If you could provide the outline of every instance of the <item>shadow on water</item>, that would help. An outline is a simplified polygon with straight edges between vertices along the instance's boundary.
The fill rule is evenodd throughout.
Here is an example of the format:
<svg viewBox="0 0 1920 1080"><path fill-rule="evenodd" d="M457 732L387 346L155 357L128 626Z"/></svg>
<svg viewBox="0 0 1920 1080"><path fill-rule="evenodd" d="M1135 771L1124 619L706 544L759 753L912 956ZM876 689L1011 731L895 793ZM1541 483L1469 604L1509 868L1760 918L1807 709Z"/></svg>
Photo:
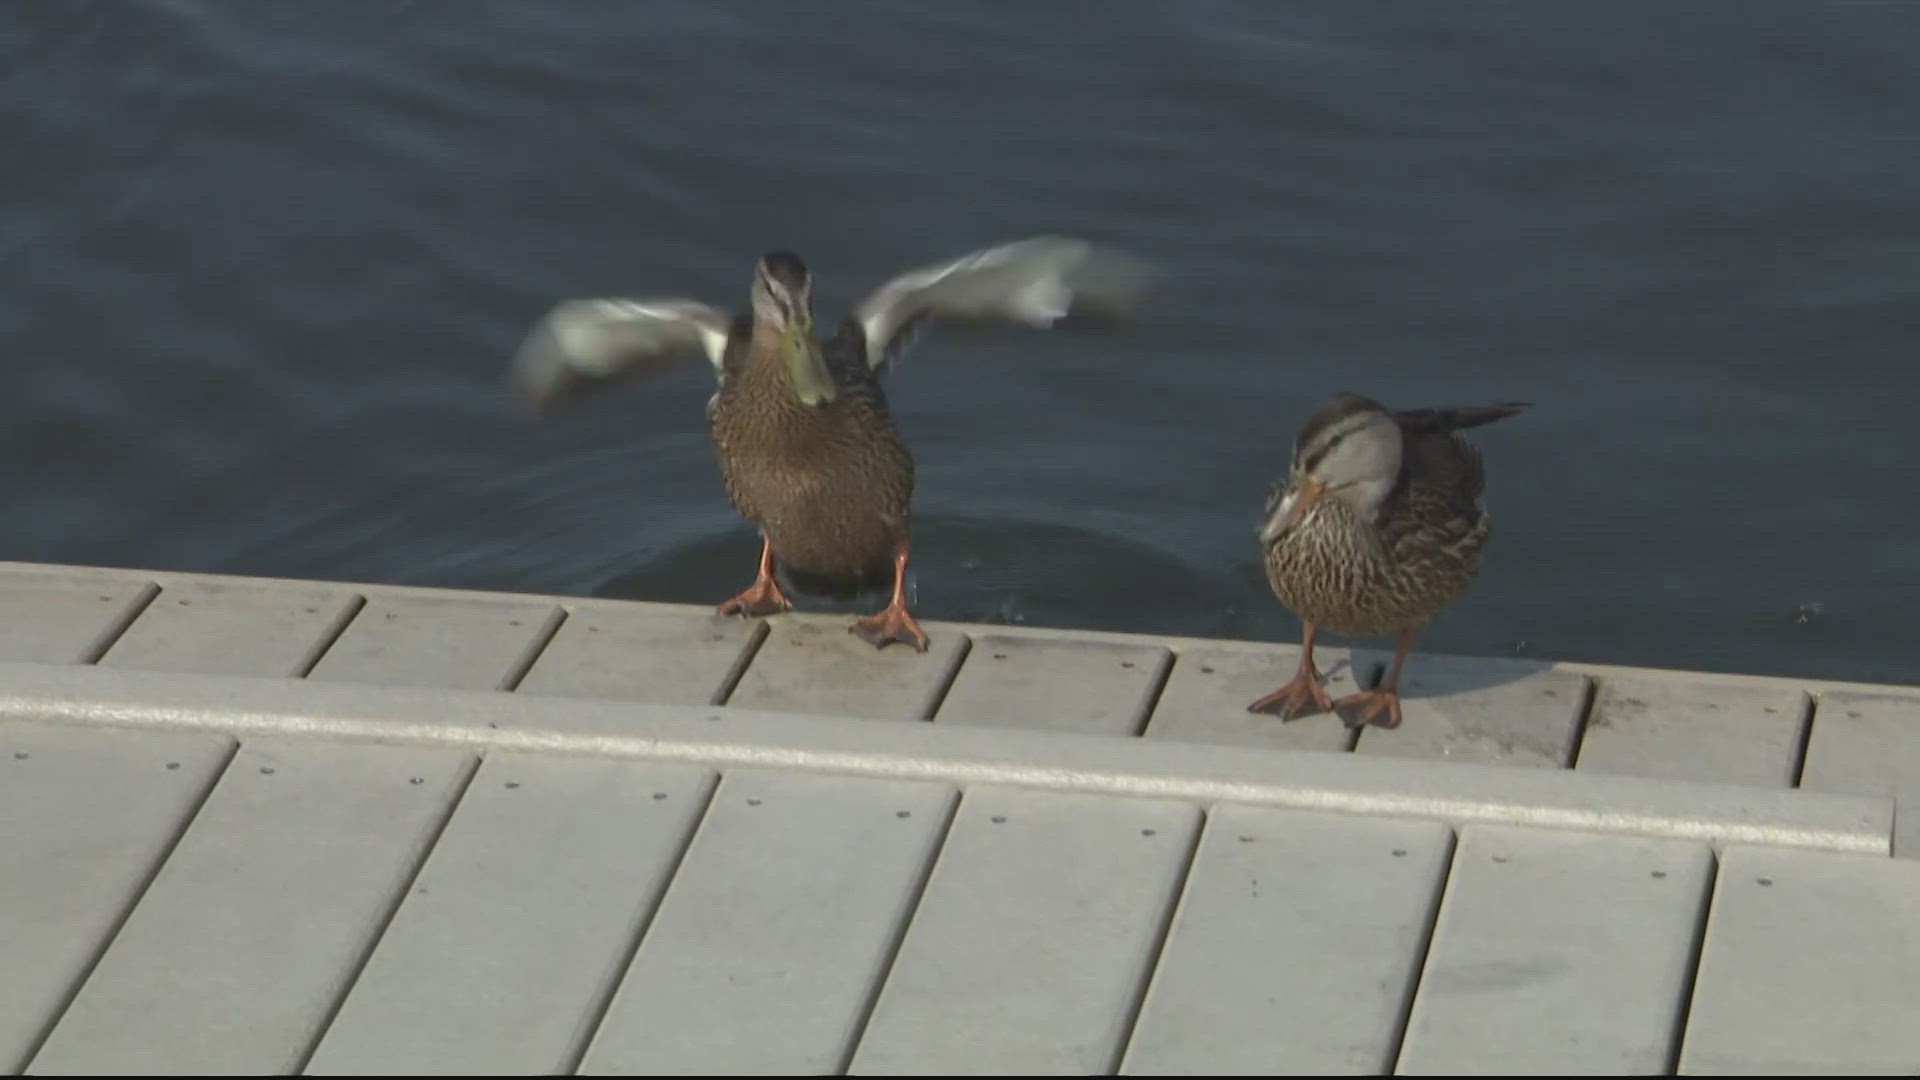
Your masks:
<svg viewBox="0 0 1920 1080"><path fill-rule="evenodd" d="M916 516L913 558L908 570L909 600L916 615L937 620L1198 636L1246 636L1255 626L1242 612L1249 594L1245 582L1209 574L1176 556L1140 542L1072 525L923 515ZM751 582L758 549L758 535L745 524L674 547L594 588L594 595L606 598L711 604L731 596ZM850 598L793 593L800 610L855 613L875 609L887 600L884 589L868 589ZM1273 618L1260 620L1261 637L1286 638L1285 616L1276 611Z"/></svg>

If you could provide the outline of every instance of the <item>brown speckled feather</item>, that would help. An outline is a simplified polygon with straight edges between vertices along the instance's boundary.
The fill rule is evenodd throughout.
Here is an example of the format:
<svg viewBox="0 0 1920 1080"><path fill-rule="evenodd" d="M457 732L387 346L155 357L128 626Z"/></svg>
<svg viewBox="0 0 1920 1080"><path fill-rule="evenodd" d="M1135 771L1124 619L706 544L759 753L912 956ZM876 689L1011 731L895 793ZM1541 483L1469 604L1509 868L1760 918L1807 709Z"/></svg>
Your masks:
<svg viewBox="0 0 1920 1080"><path fill-rule="evenodd" d="M1515 415L1523 406L1418 409L1392 413L1402 435L1401 466L1395 487L1382 504L1377 522L1362 521L1344 502L1323 499L1305 521L1267 545L1266 574L1278 598L1303 619L1339 633L1372 636L1418 626L1459 596L1473 580L1491 526L1480 500L1486 483L1480 455L1457 431Z"/></svg>
<svg viewBox="0 0 1920 1080"><path fill-rule="evenodd" d="M732 503L742 515L765 530L779 564L814 587L841 587L885 578L896 543L907 537L915 465L892 420L881 384L866 362L864 335L851 319L821 349L840 394L826 406L808 406L796 398L787 366L776 354L751 350L751 320L735 326L723 364L724 387L709 403L710 426L725 485Z"/></svg>
<svg viewBox="0 0 1920 1080"><path fill-rule="evenodd" d="M1455 432L1464 425L1452 411L1424 410L1394 414L1403 436L1403 461L1399 482L1383 509L1379 525L1392 556L1402 561L1452 554L1461 559L1475 558L1488 533L1489 517L1480 501L1486 484L1481 456L1473 446Z"/></svg>

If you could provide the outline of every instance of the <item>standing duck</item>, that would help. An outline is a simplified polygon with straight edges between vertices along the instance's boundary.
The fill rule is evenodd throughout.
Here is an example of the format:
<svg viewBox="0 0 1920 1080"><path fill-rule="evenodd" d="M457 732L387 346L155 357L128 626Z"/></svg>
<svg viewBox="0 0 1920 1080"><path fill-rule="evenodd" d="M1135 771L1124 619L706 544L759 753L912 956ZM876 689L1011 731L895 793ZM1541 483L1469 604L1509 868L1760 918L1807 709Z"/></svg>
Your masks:
<svg viewBox="0 0 1920 1080"><path fill-rule="evenodd" d="M816 339L811 304L812 275L799 257L783 251L763 255L752 276L750 314L736 316L698 301L682 299L578 299L558 304L529 336L512 363L517 387L546 413L584 382L655 371L691 355L705 354L719 383L707 409L714 445L731 503L760 530L763 546L754 584L717 608L719 615L765 616L791 608L774 573L776 562L794 580L843 587L892 577L892 600L881 612L854 622L848 630L880 649L897 640L924 652L928 642L903 600L914 463L892 420L879 376L926 320L1012 323L1045 328L1070 315L1117 319L1131 313L1148 282L1145 264L1074 238L1040 237L1006 243L897 275L861 299L830 338Z"/></svg>
<svg viewBox="0 0 1920 1080"><path fill-rule="evenodd" d="M1279 600L1301 618L1304 628L1300 667L1289 684L1249 705L1249 712L1272 714L1286 720L1332 710L1351 728L1371 723L1391 729L1402 721L1397 686L1411 643L1421 626L1466 590L1476 573L1490 523L1481 501L1485 477L1478 452L1457 432L1517 415L1527 403L1471 407L1440 407L1394 412L1360 395L1340 393L1317 407L1296 439L1288 481L1273 491L1260 532L1268 581ZM1318 628L1359 637L1399 633L1392 670L1379 686L1332 702L1323 688L1311 653Z"/></svg>

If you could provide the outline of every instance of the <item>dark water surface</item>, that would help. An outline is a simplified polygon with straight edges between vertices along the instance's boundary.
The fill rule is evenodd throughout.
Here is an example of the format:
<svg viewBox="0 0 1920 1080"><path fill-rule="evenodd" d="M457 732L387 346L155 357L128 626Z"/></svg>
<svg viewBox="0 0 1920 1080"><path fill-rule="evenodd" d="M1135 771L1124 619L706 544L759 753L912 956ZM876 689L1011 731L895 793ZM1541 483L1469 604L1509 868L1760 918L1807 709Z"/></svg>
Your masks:
<svg viewBox="0 0 1920 1080"><path fill-rule="evenodd" d="M1121 338L926 335L895 373L893 403L920 464L915 587L923 615L1204 635L1296 637L1259 575L1253 527L1298 422L1319 398L1344 387L1404 405L1531 399L1532 413L1481 431L1496 530L1480 585L1423 639L1433 649L1920 683L1920 4L1857 2L1280 3L1274 0L486 2L76 0L0 5L0 513L0 558L709 601L745 586L758 546L727 505L706 437L704 369L616 391L551 424L524 416L501 391L504 361L549 303L575 294L680 294L739 304L754 256L777 245L807 254L829 314L893 271L1016 235L1059 230L1122 243L1163 263L1174 285L1152 324Z"/></svg>

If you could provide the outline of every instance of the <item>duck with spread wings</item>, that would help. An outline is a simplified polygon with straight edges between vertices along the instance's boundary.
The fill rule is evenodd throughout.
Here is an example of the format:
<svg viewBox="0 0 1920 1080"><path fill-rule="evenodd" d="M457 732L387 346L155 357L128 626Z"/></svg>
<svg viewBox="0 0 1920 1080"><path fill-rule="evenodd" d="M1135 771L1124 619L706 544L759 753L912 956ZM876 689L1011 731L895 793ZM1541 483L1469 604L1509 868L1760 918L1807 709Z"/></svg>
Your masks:
<svg viewBox="0 0 1920 1080"><path fill-rule="evenodd" d="M739 315L690 299L576 299L557 304L528 337L512 363L515 384L545 413L586 384L661 370L689 356L705 355L719 384L707 407L711 431L726 489L735 508L759 529L763 544L754 584L717 610L752 618L790 609L774 568L813 582L858 583L892 578L892 600L881 612L854 622L849 630L879 648L897 640L925 652L928 639L907 610L903 594L915 466L891 416L879 376L924 322L939 321L1015 324L1045 328L1065 319L1095 323L1124 320L1136 312L1151 278L1147 265L1129 256L1076 238L1038 237L995 246L895 276L860 300L830 338L816 338L811 300L813 277L799 256L783 251L763 255L752 276L750 312Z"/></svg>

